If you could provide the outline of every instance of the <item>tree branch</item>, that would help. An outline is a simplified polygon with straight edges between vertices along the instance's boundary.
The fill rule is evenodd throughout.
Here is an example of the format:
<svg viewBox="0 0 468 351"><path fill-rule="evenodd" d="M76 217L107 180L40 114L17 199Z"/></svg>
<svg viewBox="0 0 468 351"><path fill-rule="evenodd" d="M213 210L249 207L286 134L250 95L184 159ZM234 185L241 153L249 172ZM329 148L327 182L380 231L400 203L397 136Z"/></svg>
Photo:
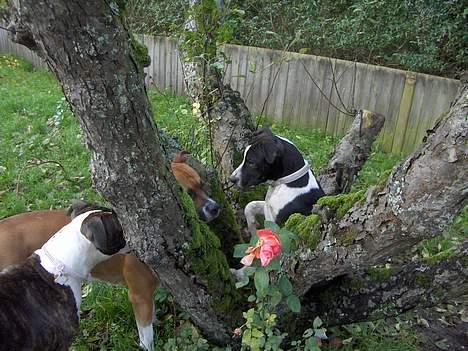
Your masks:
<svg viewBox="0 0 468 351"><path fill-rule="evenodd" d="M468 86L465 83L446 118L439 123L429 134L425 143L395 168L383 189L370 189L363 203L358 203L340 220L336 219L321 225L322 240L316 249L304 249L289 259L289 269L294 278L296 292L304 296L313 286L330 280L341 275L349 274L356 270L382 263L388 258L407 249L419 241L439 235L452 221L454 217L466 203L468 183L466 172L467 167L466 140L468 132Z"/></svg>
<svg viewBox="0 0 468 351"><path fill-rule="evenodd" d="M468 284L461 283L468 281L468 263L466 259L468 255L468 239L458 247L450 258L431 264L420 262L411 262L400 267L384 268L373 268L363 272L356 272L351 276L340 277L327 284L327 286L310 290L304 297L303 304L304 309L301 314L302 322L310 326L314 317L319 316L326 321L326 325L332 326L372 320L399 315L418 306L423 307L435 306L461 296L468 294Z"/></svg>
<svg viewBox="0 0 468 351"><path fill-rule="evenodd" d="M350 128L347 133L340 142L330 160L327 167L321 171L318 180L327 195L335 195L340 193L349 191L356 175L367 160L371 151L371 147L375 139L384 125L385 117L379 114L365 110L361 110L356 113L355 118Z"/></svg>

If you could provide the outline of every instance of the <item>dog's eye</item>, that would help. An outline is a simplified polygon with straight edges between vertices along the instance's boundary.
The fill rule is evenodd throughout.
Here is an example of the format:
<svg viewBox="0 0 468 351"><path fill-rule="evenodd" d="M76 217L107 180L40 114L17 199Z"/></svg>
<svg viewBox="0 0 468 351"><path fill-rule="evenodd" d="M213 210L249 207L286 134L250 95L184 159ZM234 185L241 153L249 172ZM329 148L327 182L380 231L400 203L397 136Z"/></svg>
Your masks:
<svg viewBox="0 0 468 351"><path fill-rule="evenodd" d="M246 165L252 168L255 168L256 165L255 164L252 160L246 160Z"/></svg>

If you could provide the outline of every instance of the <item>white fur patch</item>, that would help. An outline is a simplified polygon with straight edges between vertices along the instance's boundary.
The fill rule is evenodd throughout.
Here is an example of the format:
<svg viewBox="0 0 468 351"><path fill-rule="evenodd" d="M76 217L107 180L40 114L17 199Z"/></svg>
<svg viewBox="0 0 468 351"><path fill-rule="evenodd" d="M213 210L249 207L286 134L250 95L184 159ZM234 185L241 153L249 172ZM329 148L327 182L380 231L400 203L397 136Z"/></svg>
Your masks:
<svg viewBox="0 0 468 351"><path fill-rule="evenodd" d="M306 186L299 188L295 188L289 187L285 184L283 184L273 187L270 186L267 192L265 199L265 210L264 212L266 220L275 222L278 214L285 206L299 196L306 193L315 188L318 190L319 186L315 178L309 169L308 176L309 174L309 180Z"/></svg>
<svg viewBox="0 0 468 351"><path fill-rule="evenodd" d="M154 349L153 343L154 335L153 326L151 322L149 325L144 325L137 320L136 321L136 322L138 330L140 342L140 347L148 351L153 351Z"/></svg>
<svg viewBox="0 0 468 351"><path fill-rule="evenodd" d="M40 258L41 265L50 273L56 276L56 283L69 286L73 292L78 311L79 311L81 302L81 286L84 278L88 277L90 272L95 265L111 257L102 253L81 233L81 226L84 220L91 214L95 212L101 212L98 210L93 210L82 214L78 216L71 222L60 230L45 243L42 248L34 251Z"/></svg>

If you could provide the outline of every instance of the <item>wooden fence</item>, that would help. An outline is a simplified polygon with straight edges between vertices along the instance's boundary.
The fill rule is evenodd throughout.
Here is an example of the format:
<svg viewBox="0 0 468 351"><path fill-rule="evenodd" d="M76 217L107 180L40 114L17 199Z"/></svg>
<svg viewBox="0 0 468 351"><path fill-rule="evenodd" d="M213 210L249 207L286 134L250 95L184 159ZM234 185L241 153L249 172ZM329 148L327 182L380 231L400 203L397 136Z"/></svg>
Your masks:
<svg viewBox="0 0 468 351"><path fill-rule="evenodd" d="M342 136L353 119L345 112L354 109L368 109L386 115L385 127L378 140L385 151L405 154L411 152L421 141L426 132L443 113L447 111L456 94L459 84L456 80L359 63L322 57L251 47L232 45L226 45L223 49L232 62L226 68L225 82L240 92L251 112L264 114L269 120L280 122L296 127L318 128L336 136ZM176 43L171 39L164 37L140 36L139 39L147 45L152 64L146 69L147 77L147 84L153 84L160 89L167 89L179 95L184 95L183 74ZM37 66L45 66L35 55L25 48L10 42L7 38L5 31L0 30L0 52L12 53L30 60Z"/></svg>

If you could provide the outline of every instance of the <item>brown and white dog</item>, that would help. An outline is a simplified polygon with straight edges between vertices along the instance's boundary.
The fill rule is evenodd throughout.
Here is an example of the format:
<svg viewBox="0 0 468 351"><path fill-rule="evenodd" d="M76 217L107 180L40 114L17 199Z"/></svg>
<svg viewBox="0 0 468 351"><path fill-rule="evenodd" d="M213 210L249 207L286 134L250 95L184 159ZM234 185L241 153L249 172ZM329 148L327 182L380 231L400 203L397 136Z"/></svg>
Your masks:
<svg viewBox="0 0 468 351"><path fill-rule="evenodd" d="M44 243L57 231L73 218L86 210L100 208L83 202L75 202L68 212L63 210L36 211L13 216L0 221L0 270L9 265L19 263L23 261ZM151 270L132 253L115 255L108 260L97 265L91 272L91 278L115 284L124 284L128 286L128 295L133 308L140 338L140 346L148 350L153 350L153 340L154 336L152 324L154 315L153 294L158 284L157 280ZM185 153L178 153L171 164L171 169L176 179L191 195L201 219L207 222L217 217L219 213L219 205L203 191L203 184L197 172L186 163Z"/></svg>
<svg viewBox="0 0 468 351"><path fill-rule="evenodd" d="M126 247L122 229L114 213L97 210L80 214L55 234L39 249L24 262L10 267L0 273L0 344L2 350L68 350L78 329L79 323L79 311L81 300L81 285L95 265L108 259ZM31 227L29 232L33 235L35 229Z"/></svg>

